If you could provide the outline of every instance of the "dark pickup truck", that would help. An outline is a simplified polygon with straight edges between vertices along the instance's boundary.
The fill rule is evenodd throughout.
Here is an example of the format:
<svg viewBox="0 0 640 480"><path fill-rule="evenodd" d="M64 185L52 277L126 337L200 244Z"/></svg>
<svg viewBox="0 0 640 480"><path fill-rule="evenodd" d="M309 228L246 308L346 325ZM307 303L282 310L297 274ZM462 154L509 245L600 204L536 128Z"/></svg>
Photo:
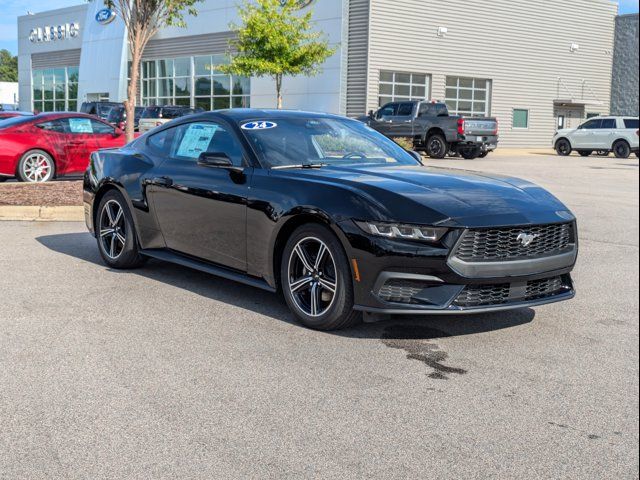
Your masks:
<svg viewBox="0 0 640 480"><path fill-rule="evenodd" d="M494 118L483 118L455 116L449 114L446 104L439 102L417 101L387 103L376 112L370 112L368 116L360 119L372 128L390 138L399 138L404 137L413 139L414 149L418 151L423 151L432 158L443 158L448 154L459 154L467 159L486 156L489 152L497 148L498 140L498 121Z"/></svg>

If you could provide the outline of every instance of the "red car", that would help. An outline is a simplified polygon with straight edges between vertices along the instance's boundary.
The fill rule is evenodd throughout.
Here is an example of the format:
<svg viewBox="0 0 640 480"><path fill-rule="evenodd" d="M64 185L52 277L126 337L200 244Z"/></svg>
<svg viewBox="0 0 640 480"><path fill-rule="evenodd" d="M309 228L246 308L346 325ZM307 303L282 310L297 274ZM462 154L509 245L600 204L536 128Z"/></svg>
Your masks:
<svg viewBox="0 0 640 480"><path fill-rule="evenodd" d="M18 116L0 121L0 182L14 176L25 182L45 182L63 175L84 172L89 162L90 154L99 149L125 146L126 138L122 131L93 116L79 113L46 113L34 116Z"/></svg>

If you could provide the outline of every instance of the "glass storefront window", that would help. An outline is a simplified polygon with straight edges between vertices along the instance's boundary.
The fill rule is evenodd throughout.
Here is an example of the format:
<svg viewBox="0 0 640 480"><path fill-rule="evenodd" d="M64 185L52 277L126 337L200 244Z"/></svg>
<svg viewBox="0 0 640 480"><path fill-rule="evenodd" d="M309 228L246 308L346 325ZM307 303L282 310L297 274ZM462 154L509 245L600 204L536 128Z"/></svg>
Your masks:
<svg viewBox="0 0 640 480"><path fill-rule="evenodd" d="M78 66L72 67L61 67L49 69L35 70L32 73L32 96L33 110L37 110L41 112L58 111L77 111L78 81Z"/></svg>
<svg viewBox="0 0 640 480"><path fill-rule="evenodd" d="M454 77L448 76L446 80L445 101L450 113L455 115L476 116L490 116L490 107L489 102L490 96L491 80L485 79Z"/></svg>
<svg viewBox="0 0 640 480"><path fill-rule="evenodd" d="M381 106L394 101L399 101L422 100L426 99L430 89L430 76L426 74L380 71L379 94L379 105Z"/></svg>
<svg viewBox="0 0 640 480"><path fill-rule="evenodd" d="M147 60L142 62L141 88L143 105L181 105L202 108L206 110L236 107L248 107L250 103L250 78L224 74L218 70L217 66L229 62L225 55L203 55L205 56L183 57L171 59Z"/></svg>

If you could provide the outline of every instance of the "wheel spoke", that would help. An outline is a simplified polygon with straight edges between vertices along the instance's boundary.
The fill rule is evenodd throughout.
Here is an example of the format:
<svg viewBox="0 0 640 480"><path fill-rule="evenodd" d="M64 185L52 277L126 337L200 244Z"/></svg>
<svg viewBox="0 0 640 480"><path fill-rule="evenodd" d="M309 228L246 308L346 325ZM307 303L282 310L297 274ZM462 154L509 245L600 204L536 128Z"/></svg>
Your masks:
<svg viewBox="0 0 640 480"><path fill-rule="evenodd" d="M100 236L103 237L110 235L112 235L114 232L115 231L111 228L107 228L105 229L101 229L100 232Z"/></svg>
<svg viewBox="0 0 640 480"><path fill-rule="evenodd" d="M123 209L121 208L119 208L117 212L116 216L114 219L114 226L118 225L123 216Z"/></svg>
<svg viewBox="0 0 640 480"><path fill-rule="evenodd" d="M298 244L295 248L295 252L303 264L304 268L308 271L311 272L314 270L312 265L308 257L302 248L300 244Z"/></svg>
<svg viewBox="0 0 640 480"><path fill-rule="evenodd" d="M126 239L121 233L117 232L116 235L116 236L118 240L122 245L124 248L126 240Z"/></svg>
<svg viewBox="0 0 640 480"><path fill-rule="evenodd" d="M333 294L335 294L336 290L336 283L329 280L325 278L321 278L320 280L319 278L319 283L322 288L329 291Z"/></svg>
<svg viewBox="0 0 640 480"><path fill-rule="evenodd" d="M110 256L113 258L115 258L115 244L116 236L114 235L111 236L110 245Z"/></svg>
<svg viewBox="0 0 640 480"><path fill-rule="evenodd" d="M310 303L311 315L315 316L318 315L319 301L319 293L317 284L315 284L311 287L310 296Z"/></svg>
<svg viewBox="0 0 640 480"><path fill-rule="evenodd" d="M298 291L311 284L312 280L312 277L308 276L307 276L290 283L290 289L292 293L298 292Z"/></svg>
<svg viewBox="0 0 640 480"><path fill-rule="evenodd" d="M327 246L323 243L321 243L318 252L317 256L315 260L314 268L317 272L320 268L321 262L327 251Z"/></svg>
<svg viewBox="0 0 640 480"><path fill-rule="evenodd" d="M108 204L105 209L105 212L108 218L109 223L111 227L116 226L114 225L114 221L113 212L111 211L111 207L110 204Z"/></svg>

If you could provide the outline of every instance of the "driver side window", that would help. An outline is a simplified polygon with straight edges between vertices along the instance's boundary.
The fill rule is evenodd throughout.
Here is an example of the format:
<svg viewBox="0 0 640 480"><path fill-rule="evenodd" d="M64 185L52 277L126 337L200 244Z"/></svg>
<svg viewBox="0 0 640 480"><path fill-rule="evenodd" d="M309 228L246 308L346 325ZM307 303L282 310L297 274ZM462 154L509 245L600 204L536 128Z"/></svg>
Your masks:
<svg viewBox="0 0 640 480"><path fill-rule="evenodd" d="M398 104L387 104L380 109L378 113L378 118L388 117L391 116L395 116L397 113Z"/></svg>
<svg viewBox="0 0 640 480"><path fill-rule="evenodd" d="M230 158L234 166L243 166L243 151L240 143L234 133L217 123L211 122L195 122L181 125L175 128L169 156L175 160L197 161L202 153L224 153Z"/></svg>

